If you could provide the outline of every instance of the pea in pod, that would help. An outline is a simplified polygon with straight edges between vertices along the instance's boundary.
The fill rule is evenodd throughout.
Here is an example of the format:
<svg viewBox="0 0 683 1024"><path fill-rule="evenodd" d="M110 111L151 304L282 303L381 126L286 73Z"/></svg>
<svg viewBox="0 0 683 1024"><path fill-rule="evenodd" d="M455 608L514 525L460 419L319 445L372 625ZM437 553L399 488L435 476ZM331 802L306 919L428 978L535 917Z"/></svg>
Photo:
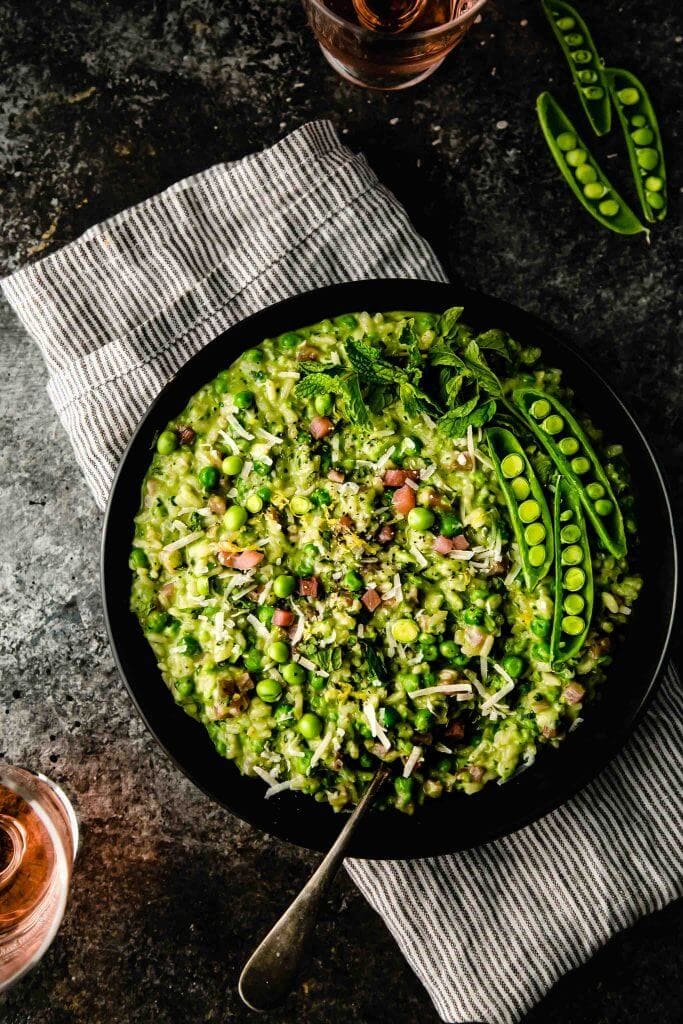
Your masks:
<svg viewBox="0 0 683 1024"><path fill-rule="evenodd" d="M623 130L637 192L645 218L650 222L660 221L665 218L667 211L666 171L661 136L656 116L643 84L630 71L610 68L605 73L613 102Z"/></svg>
<svg viewBox="0 0 683 1024"><path fill-rule="evenodd" d="M537 99L537 113L544 136L552 154L563 176L585 209L602 225L619 234L630 235L648 231L614 188L566 115L548 92L544 92Z"/></svg>
<svg viewBox="0 0 683 1024"><path fill-rule="evenodd" d="M608 477L586 433L569 411L556 397L534 388L519 388L513 392L513 401L522 413L531 430L546 450L561 474L577 491L587 514L603 546L618 559L624 557L627 549L622 513Z"/></svg>
<svg viewBox="0 0 683 1024"><path fill-rule="evenodd" d="M585 642L592 616L594 596L591 555L579 493L560 475L556 483L554 508L555 576L555 601L551 643L551 661L556 664L576 655Z"/></svg>
<svg viewBox="0 0 683 1024"><path fill-rule="evenodd" d="M523 574L527 588L532 591L549 572L553 559L553 535L552 522L546 499L525 451L511 432L503 428L490 428L487 432L487 440L495 471L507 504L516 540L519 548Z"/></svg>
<svg viewBox="0 0 683 1024"><path fill-rule="evenodd" d="M602 63L585 22L574 8L561 0L544 0L542 6L566 58L583 107L594 132L599 136L606 134L611 128L611 107L608 87L603 70Z"/></svg>

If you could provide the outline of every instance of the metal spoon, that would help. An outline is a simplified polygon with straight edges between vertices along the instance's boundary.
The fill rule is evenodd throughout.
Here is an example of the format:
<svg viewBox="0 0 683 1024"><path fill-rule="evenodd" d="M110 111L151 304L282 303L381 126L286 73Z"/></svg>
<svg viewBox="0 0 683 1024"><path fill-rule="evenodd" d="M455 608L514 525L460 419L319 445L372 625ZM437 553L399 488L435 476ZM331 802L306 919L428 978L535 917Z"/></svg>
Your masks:
<svg viewBox="0 0 683 1024"><path fill-rule="evenodd" d="M319 907L338 871L355 830L372 803L389 773L387 768L381 767L376 773L368 788L329 851L300 893L260 944L245 965L239 980L239 993L245 1004L253 1010L262 1011L278 1006L285 998L294 985L310 947L317 921Z"/></svg>

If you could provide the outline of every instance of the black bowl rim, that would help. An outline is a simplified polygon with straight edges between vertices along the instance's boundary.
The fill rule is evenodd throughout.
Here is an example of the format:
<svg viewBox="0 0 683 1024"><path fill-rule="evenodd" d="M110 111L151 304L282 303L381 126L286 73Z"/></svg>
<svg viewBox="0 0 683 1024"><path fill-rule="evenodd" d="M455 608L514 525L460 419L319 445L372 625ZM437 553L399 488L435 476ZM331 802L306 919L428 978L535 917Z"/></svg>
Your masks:
<svg viewBox="0 0 683 1024"><path fill-rule="evenodd" d="M215 354L238 335L249 340L238 344L230 361L257 340L354 309L442 309L454 304L465 306L464 322L476 322L482 315L468 316L468 308L484 309L490 326L508 328L510 321L524 324L523 331L559 350L568 363L558 360L564 377L584 373L591 387L604 394L638 443L644 461L658 488L658 507L670 558L664 619L654 619L660 630L655 655L650 658L645 680L621 721L602 734L597 730L586 761L572 763L572 773L558 774L560 756L589 727L590 719L543 760L544 776L551 775L555 783L544 792L541 787L529 806L509 809L492 820L484 794L499 787L488 786L474 797L449 796L430 803L441 808L441 823L435 815L424 829L421 809L412 819L392 811L367 815L352 844L349 855L362 858L413 859L474 848L519 830L558 808L598 776L613 759L642 717L658 686L674 627L678 586L678 559L673 514L665 480L650 443L622 400L589 361L542 319L504 301L488 297L461 284L388 278L331 284L292 296L262 309L227 329L192 356L161 390L141 418L118 465L103 520L100 568L105 623L117 670L141 719L169 758L202 792L248 823L283 840L313 850L325 851L343 826L345 817L331 813L320 829L319 809L324 806L299 794L282 794L275 802L264 801L261 781L247 779L214 751L203 728L177 707L154 665L155 675L172 705L145 709L144 685L139 672L133 680L125 651L130 635L118 627L125 615L115 596L123 564L117 555L116 521L127 491L133 484L128 468L146 430L152 436L160 427L149 427L177 389L186 397L172 406L177 412L194 392L227 362L217 363ZM181 753L162 733L161 719L182 714L189 738L192 726L198 726L216 758L215 772L227 764L234 773L223 790L202 774L185 748ZM215 361L217 367L193 385L185 384L195 367ZM458 801L470 830L453 829L453 800ZM538 764L497 791L504 793L541 770ZM276 806L283 796L291 802L283 816ZM262 330L261 323L282 323L277 330ZM165 424L174 415L165 411L158 421ZM303 311L326 308L327 312L316 316ZM142 477L136 474L137 497ZM600 700L590 707L592 712L601 706ZM477 804L484 813L470 812ZM126 594L131 578L126 574ZM199 761L208 755L202 750Z"/></svg>

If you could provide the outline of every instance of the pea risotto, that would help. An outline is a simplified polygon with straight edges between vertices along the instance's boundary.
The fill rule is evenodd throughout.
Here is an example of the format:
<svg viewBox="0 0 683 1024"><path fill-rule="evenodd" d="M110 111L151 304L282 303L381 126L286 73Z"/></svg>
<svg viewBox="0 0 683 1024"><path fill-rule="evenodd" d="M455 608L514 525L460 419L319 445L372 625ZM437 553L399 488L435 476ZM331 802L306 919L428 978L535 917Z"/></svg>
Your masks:
<svg viewBox="0 0 683 1024"><path fill-rule="evenodd" d="M197 393L159 436L142 492L130 562L133 573L132 605L175 700L204 726L219 753L265 783L267 799L290 788L342 809L356 803L381 761L394 770L383 802L409 813L426 800L457 789L472 794L494 779L500 783L532 764L540 748L557 745L580 721L583 707L604 680L618 632L625 626L642 583L626 560L637 541L626 463L618 439L606 439L576 408L558 370L543 365L542 354L495 329L476 335L453 307L442 314L397 312L349 314L270 339L244 353Z"/></svg>

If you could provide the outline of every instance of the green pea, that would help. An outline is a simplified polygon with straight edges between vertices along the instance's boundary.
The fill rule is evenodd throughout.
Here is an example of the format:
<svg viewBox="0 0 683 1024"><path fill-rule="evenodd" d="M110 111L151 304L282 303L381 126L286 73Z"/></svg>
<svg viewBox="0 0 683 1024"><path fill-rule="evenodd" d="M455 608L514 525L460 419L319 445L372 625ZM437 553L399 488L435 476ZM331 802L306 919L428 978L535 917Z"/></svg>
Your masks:
<svg viewBox="0 0 683 1024"><path fill-rule="evenodd" d="M546 533L546 527L541 523L535 522L526 527L524 533L524 537L527 544L531 546L540 544L545 539Z"/></svg>
<svg viewBox="0 0 683 1024"><path fill-rule="evenodd" d="M620 209L618 202L612 199L607 199L600 202L599 207L598 207L601 214L606 217L613 217L617 215Z"/></svg>
<svg viewBox="0 0 683 1024"><path fill-rule="evenodd" d="M665 204L664 198L659 192L646 191L646 200L651 207L658 210L663 208Z"/></svg>
<svg viewBox="0 0 683 1024"><path fill-rule="evenodd" d="M578 49L571 53L572 60L577 64L587 64L592 62L592 56L589 50Z"/></svg>
<svg viewBox="0 0 683 1024"><path fill-rule="evenodd" d="M289 505L290 509L294 515L302 515L309 511L311 507L311 502L305 496L295 496L290 499Z"/></svg>
<svg viewBox="0 0 683 1024"><path fill-rule="evenodd" d="M576 72L576 77L581 84L595 84L598 80L598 76L595 71L588 69L581 69Z"/></svg>
<svg viewBox="0 0 683 1024"><path fill-rule="evenodd" d="M545 399L537 399L532 404L530 408L530 412L533 417L538 420L544 419L551 411L551 404Z"/></svg>
<svg viewBox="0 0 683 1024"><path fill-rule="evenodd" d="M528 499L520 504L518 511L519 518L524 524L532 523L540 517L541 512L539 504L533 499Z"/></svg>
<svg viewBox="0 0 683 1024"><path fill-rule="evenodd" d="M641 114L637 114L632 116L630 120L632 127L642 127L647 125L647 120L645 116Z"/></svg>
<svg viewBox="0 0 683 1024"><path fill-rule="evenodd" d="M647 171L652 170L656 167L659 161L657 150L647 147L636 149L636 158L640 167Z"/></svg>
<svg viewBox="0 0 683 1024"><path fill-rule="evenodd" d="M221 468L223 473L228 476L237 476L242 471L243 465L243 461L241 457L237 455L232 455L224 457Z"/></svg>
<svg viewBox="0 0 683 1024"><path fill-rule="evenodd" d="M563 602L563 607L566 612L571 615L577 615L581 613L585 605L585 600L580 594L574 593L570 593L565 598Z"/></svg>
<svg viewBox="0 0 683 1024"><path fill-rule="evenodd" d="M545 546L541 544L542 545L536 545L530 548L528 552L528 557L529 563L532 567L537 568L543 565L546 557L546 550Z"/></svg>
<svg viewBox="0 0 683 1024"><path fill-rule="evenodd" d="M585 195L588 199L595 200L601 199L606 193L606 187L601 182L592 182L594 183L589 183L584 186L583 191Z"/></svg>
<svg viewBox="0 0 683 1024"><path fill-rule="evenodd" d="M343 326L350 330L356 329L358 323L356 317L350 314L346 314L339 317L339 323Z"/></svg>
<svg viewBox="0 0 683 1024"><path fill-rule="evenodd" d="M396 709L390 706L380 708L378 715L379 723L385 728L391 728L396 726L400 721L400 716Z"/></svg>
<svg viewBox="0 0 683 1024"><path fill-rule="evenodd" d="M579 449L579 443L577 439L572 437L564 437L558 443L558 448L563 455L570 456L576 453Z"/></svg>
<svg viewBox="0 0 683 1024"><path fill-rule="evenodd" d="M523 477L518 477L512 481L510 486L514 495L518 501L524 501L530 493L530 483Z"/></svg>
<svg viewBox="0 0 683 1024"><path fill-rule="evenodd" d="M345 588L351 591L355 591L360 590L363 586L363 579L355 570L349 570L344 577L344 584Z"/></svg>
<svg viewBox="0 0 683 1024"><path fill-rule="evenodd" d="M254 398L253 392L245 389L234 394L233 399L237 408L243 410L248 408L252 405Z"/></svg>
<svg viewBox="0 0 683 1024"><path fill-rule="evenodd" d="M613 506L612 501L608 499L600 499L594 503L594 509L599 516L604 517L611 513Z"/></svg>
<svg viewBox="0 0 683 1024"><path fill-rule="evenodd" d="M463 613L463 621L469 625L482 625L485 618L485 614L483 610L477 607L468 607Z"/></svg>
<svg viewBox="0 0 683 1024"><path fill-rule="evenodd" d="M556 140L559 148L562 152L567 152L576 148L577 138L572 132L563 132L558 135ZM542 418L542 416L547 414L547 412L543 412L538 418ZM532 414L535 415L532 408Z"/></svg>
<svg viewBox="0 0 683 1024"><path fill-rule="evenodd" d="M404 618L396 621L391 628L393 638L398 642L404 644L409 644L415 641L419 634L419 629L416 623L411 619Z"/></svg>
<svg viewBox="0 0 683 1024"><path fill-rule="evenodd" d="M219 472L214 466L205 466L199 471L198 478L203 487L207 490L211 490L215 488L219 480Z"/></svg>
<svg viewBox="0 0 683 1024"><path fill-rule="evenodd" d="M588 164L584 164L576 169L576 179L582 184L588 184L597 181L597 173L593 167Z"/></svg>
<svg viewBox="0 0 683 1024"><path fill-rule="evenodd" d="M263 501L257 493L253 493L246 498L245 505L247 510L252 514L256 514L263 510Z"/></svg>
<svg viewBox="0 0 683 1024"><path fill-rule="evenodd" d="M422 708L417 711L414 718L414 727L417 732L425 733L429 731L434 721L434 716L428 709Z"/></svg>
<svg viewBox="0 0 683 1024"><path fill-rule="evenodd" d="M457 656L460 652L459 646L452 640L442 641L439 647L439 651L442 656L447 659L451 659Z"/></svg>
<svg viewBox="0 0 683 1024"><path fill-rule="evenodd" d="M560 533L560 538L563 544L572 544L577 542L581 536L581 529L575 524L570 524L564 527L563 527Z"/></svg>
<svg viewBox="0 0 683 1024"><path fill-rule="evenodd" d="M317 738L322 733L322 722L317 716L309 712L303 715L299 721L298 728L304 738L310 740Z"/></svg>
<svg viewBox="0 0 683 1024"><path fill-rule="evenodd" d="M257 363L261 363L264 358L264 354L262 350L258 348L253 348L245 351L243 358L247 361Z"/></svg>
<svg viewBox="0 0 683 1024"><path fill-rule="evenodd" d="M581 547L578 545L575 544L567 546L562 552L561 559L562 564L567 565L578 565L582 561L583 553Z"/></svg>
<svg viewBox="0 0 683 1024"><path fill-rule="evenodd" d="M195 690L193 676L189 676L179 680L176 684L176 689L181 696L187 697Z"/></svg>
<svg viewBox="0 0 683 1024"><path fill-rule="evenodd" d="M586 457L580 456L571 461L571 469L578 475L582 475L590 470L590 462Z"/></svg>
<svg viewBox="0 0 683 1024"><path fill-rule="evenodd" d="M247 521L247 510L240 506L234 505L227 509L223 517L223 524L228 531L233 532L238 531Z"/></svg>
<svg viewBox="0 0 683 1024"><path fill-rule="evenodd" d="M266 463L256 460L253 464L253 468L254 472L261 476L265 476L269 475L271 471L271 467Z"/></svg>
<svg viewBox="0 0 683 1024"><path fill-rule="evenodd" d="M267 651L268 657L273 661L279 664L283 664L289 660L289 648L287 644L282 641L275 641L268 646Z"/></svg>
<svg viewBox="0 0 683 1024"><path fill-rule="evenodd" d="M259 607L257 614L259 621L266 625L270 625L273 619L275 608L271 605L266 605L264 604Z"/></svg>
<svg viewBox="0 0 683 1024"><path fill-rule="evenodd" d="M195 579L193 583L195 592L200 597L208 596L210 589L209 577L203 576Z"/></svg>
<svg viewBox="0 0 683 1024"><path fill-rule="evenodd" d="M581 590L585 582L585 573L581 568L573 567L567 570L563 578L563 581L565 589L571 592L575 592Z"/></svg>
<svg viewBox="0 0 683 1024"><path fill-rule="evenodd" d="M459 653L450 659L452 665L462 668L469 664L471 659L469 655L467 655L461 650Z"/></svg>
<svg viewBox="0 0 683 1024"><path fill-rule="evenodd" d="M501 661L501 666L511 678L516 679L520 677L524 670L524 662L522 658L516 655L508 655Z"/></svg>
<svg viewBox="0 0 683 1024"><path fill-rule="evenodd" d="M273 591L276 597L281 598L285 598L291 595L296 588L296 581L295 576L284 574L276 577L273 584Z"/></svg>
<svg viewBox="0 0 683 1024"><path fill-rule="evenodd" d="M271 498L271 492L270 488L266 486L263 486L257 489L256 493L261 499L264 503L268 503Z"/></svg>
<svg viewBox="0 0 683 1024"><path fill-rule="evenodd" d="M602 87L594 85L590 85L583 88L582 91L584 95L588 100L595 101L602 99L604 95L604 91Z"/></svg>
<svg viewBox="0 0 683 1024"><path fill-rule="evenodd" d="M536 617L532 620L531 627L532 633L541 638L545 638L549 635L552 625L551 620Z"/></svg>
<svg viewBox="0 0 683 1024"><path fill-rule="evenodd" d="M321 416L326 416L333 410L333 398L328 394L320 394L315 396L314 401L314 407L317 414Z"/></svg>
<svg viewBox="0 0 683 1024"><path fill-rule="evenodd" d="M508 480L519 476L524 471L524 461L517 453L511 453L504 457L501 463L501 470L503 474Z"/></svg>
<svg viewBox="0 0 683 1024"><path fill-rule="evenodd" d="M637 146L649 146L654 139L654 134L650 128L646 127L640 127L631 133L631 137Z"/></svg>
<svg viewBox="0 0 683 1024"><path fill-rule="evenodd" d="M587 152L580 148L575 148L566 153L566 160L569 165L576 168L585 163L587 159Z"/></svg>
<svg viewBox="0 0 683 1024"><path fill-rule="evenodd" d="M282 687L278 680L268 678L258 682L256 686L256 693L261 700L267 703L275 703L279 698L282 692Z"/></svg>
<svg viewBox="0 0 683 1024"><path fill-rule="evenodd" d="M555 435L561 432L564 427L564 421L561 416L554 414L547 417L541 424L541 428L547 433L551 435Z"/></svg>
<svg viewBox="0 0 683 1024"><path fill-rule="evenodd" d="M178 446L178 438L174 431L166 430L161 433L157 441L157 451L162 455L167 455L172 453Z"/></svg>
<svg viewBox="0 0 683 1024"><path fill-rule="evenodd" d="M605 490L602 484L598 482L592 482L586 486L586 492L589 498L596 500L604 496Z"/></svg>
<svg viewBox="0 0 683 1024"><path fill-rule="evenodd" d="M282 348L286 350L295 348L302 340L300 336L295 332L287 332L280 337L280 344Z"/></svg>
<svg viewBox="0 0 683 1024"><path fill-rule="evenodd" d="M617 95L622 104L626 106L631 106L637 103L640 97L638 90L632 87L628 87L618 91Z"/></svg>
<svg viewBox="0 0 683 1024"><path fill-rule="evenodd" d="M225 394L229 388L229 383L227 377L227 371L223 371L215 380L213 384L214 391L219 395Z"/></svg>
<svg viewBox="0 0 683 1024"><path fill-rule="evenodd" d="M462 530L462 524L456 515L452 513L443 513L440 518L440 533L444 536L449 538L454 536Z"/></svg>
<svg viewBox="0 0 683 1024"><path fill-rule="evenodd" d="M132 568L148 568L149 562L146 554L143 549L135 547L131 550L130 561Z"/></svg>
<svg viewBox="0 0 683 1024"><path fill-rule="evenodd" d="M156 633L160 632L167 624L169 620L169 616L166 612L159 610L155 610L150 613L146 621L147 629L152 632Z"/></svg>
<svg viewBox="0 0 683 1024"><path fill-rule="evenodd" d="M584 620L578 616L572 615L562 617L562 631L571 636L578 636L583 632L585 625Z"/></svg>
<svg viewBox="0 0 683 1024"><path fill-rule="evenodd" d="M409 527L418 532L426 532L433 526L435 519L434 513L430 509L422 507L417 507L410 510L407 518Z"/></svg>
<svg viewBox="0 0 683 1024"><path fill-rule="evenodd" d="M645 180L645 185L646 189L652 192L658 192L662 190L664 184L663 179L657 176L648 176Z"/></svg>
<svg viewBox="0 0 683 1024"><path fill-rule="evenodd" d="M263 662L262 656L259 650L255 648L248 649L243 656L243 663L246 670L250 672L257 672L261 669Z"/></svg>
<svg viewBox="0 0 683 1024"><path fill-rule="evenodd" d="M567 32L575 27L575 20L571 17L567 16L563 16L556 20L556 24L559 30L563 32Z"/></svg>
<svg viewBox="0 0 683 1024"><path fill-rule="evenodd" d="M305 671L300 665L295 662L289 662L281 668L282 675L286 682L291 685L300 685L304 682L306 675Z"/></svg>
<svg viewBox="0 0 683 1024"><path fill-rule="evenodd" d="M573 47L579 47L584 41L583 36L579 33L570 33L564 36L564 38L568 46Z"/></svg>

